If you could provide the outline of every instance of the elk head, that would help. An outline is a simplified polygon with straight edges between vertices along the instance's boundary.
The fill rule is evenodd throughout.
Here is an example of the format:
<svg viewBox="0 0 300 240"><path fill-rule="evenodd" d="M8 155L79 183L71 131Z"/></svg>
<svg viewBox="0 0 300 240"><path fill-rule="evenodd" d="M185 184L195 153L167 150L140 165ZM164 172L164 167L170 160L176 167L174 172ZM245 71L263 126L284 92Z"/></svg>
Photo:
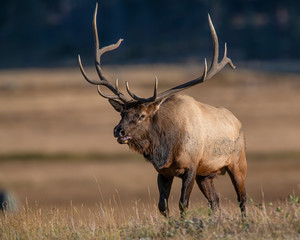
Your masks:
<svg viewBox="0 0 300 240"><path fill-rule="evenodd" d="M126 144L130 142L137 142L146 139L149 132L151 128L153 122L153 118L156 112L159 108L161 101L157 101L152 103L134 103L130 106L123 105L117 101L109 99L109 101L116 111L121 112L121 120L118 125L114 129L114 136L120 144Z"/></svg>
<svg viewBox="0 0 300 240"><path fill-rule="evenodd" d="M157 94L158 81L155 77L154 90L153 97L145 98L139 97L130 91L128 82L126 82L126 89L131 99L129 99L118 89L118 79L116 79L114 87L105 77L100 64L102 54L106 52L111 51L119 47L123 39L120 39L117 43L104 47L100 49L98 36L96 18L97 20L97 4L96 6L93 19L93 29L95 48L95 66L100 80L91 80L85 72L82 65L80 56L78 56L81 73L88 82L98 87L98 92L102 97L107 98L116 111L121 112L121 120L118 125L114 128L114 135L120 144L135 144L136 142L147 144L147 136L153 124L156 112L159 110L161 104L169 97L183 90L203 82L212 77L228 64L233 68L235 67L227 56L227 49L225 44L224 56L221 62L218 62L219 51L218 38L215 30L209 15L208 16L209 25L214 45L214 50L212 62L209 69L207 69L207 63L205 58L203 74L199 77L183 84L179 85L161 93ZM112 93L112 95L107 95L101 91L101 86L108 88Z"/></svg>

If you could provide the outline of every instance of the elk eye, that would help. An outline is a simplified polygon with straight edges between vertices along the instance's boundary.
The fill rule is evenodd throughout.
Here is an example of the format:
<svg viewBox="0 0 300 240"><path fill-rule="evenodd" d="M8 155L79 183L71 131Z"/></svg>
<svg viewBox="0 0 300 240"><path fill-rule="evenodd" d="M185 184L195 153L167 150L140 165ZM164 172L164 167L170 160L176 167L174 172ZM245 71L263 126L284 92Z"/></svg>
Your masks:
<svg viewBox="0 0 300 240"><path fill-rule="evenodd" d="M145 114L143 114L139 117L139 121L144 119L146 117Z"/></svg>

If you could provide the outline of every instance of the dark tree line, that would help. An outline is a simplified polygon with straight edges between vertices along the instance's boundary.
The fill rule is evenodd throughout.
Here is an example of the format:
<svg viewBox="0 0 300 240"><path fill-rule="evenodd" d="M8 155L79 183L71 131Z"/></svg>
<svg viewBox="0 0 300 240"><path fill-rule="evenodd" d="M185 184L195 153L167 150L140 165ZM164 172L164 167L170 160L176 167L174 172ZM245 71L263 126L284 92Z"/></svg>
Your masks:
<svg viewBox="0 0 300 240"><path fill-rule="evenodd" d="M261 59L267 60L280 59L300 59L300 40L300 1L258 0L130 0L99 0L99 11L98 23L102 45L109 44L115 42L120 38L125 38L124 42L117 52L106 56L105 61L117 63L138 62L181 61L188 59L198 59L211 54L211 42L206 13L210 13L222 44L225 39L230 47L230 56L234 59L242 60ZM93 40L91 22L96 1L92 0L0 0L0 67L61 66L76 64L78 52L92 63L93 47Z"/></svg>

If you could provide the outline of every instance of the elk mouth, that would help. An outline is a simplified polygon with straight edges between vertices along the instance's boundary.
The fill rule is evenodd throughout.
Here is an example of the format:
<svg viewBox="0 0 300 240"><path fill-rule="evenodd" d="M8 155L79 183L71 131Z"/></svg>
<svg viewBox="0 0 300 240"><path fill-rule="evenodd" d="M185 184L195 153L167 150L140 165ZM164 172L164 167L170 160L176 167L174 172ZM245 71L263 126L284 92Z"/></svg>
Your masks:
<svg viewBox="0 0 300 240"><path fill-rule="evenodd" d="M118 137L117 139L118 143L122 144L126 144L130 141L128 140L131 140L132 137L130 136L125 136L123 137Z"/></svg>

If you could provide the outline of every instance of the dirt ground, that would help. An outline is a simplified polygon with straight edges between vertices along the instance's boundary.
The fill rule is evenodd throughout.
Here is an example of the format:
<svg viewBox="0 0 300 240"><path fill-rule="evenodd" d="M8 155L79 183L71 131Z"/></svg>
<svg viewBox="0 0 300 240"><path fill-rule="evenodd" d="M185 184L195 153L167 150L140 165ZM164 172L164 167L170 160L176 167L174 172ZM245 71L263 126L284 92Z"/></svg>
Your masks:
<svg viewBox="0 0 300 240"><path fill-rule="evenodd" d="M43 206L57 205L68 206L71 202L91 206L103 200L108 202L118 195L125 207L131 207L138 201L152 204L157 200L156 173L152 166L141 159L133 161L112 161L82 161L53 161L37 160L33 161L5 160L8 156L39 153L48 154L66 153L77 154L102 153L108 155L136 154L129 151L127 146L119 145L113 137L112 130L120 118L107 101L98 95L95 87L85 82L78 69L62 69L1 70L0 78L0 188L11 190L23 204L26 198L32 203L36 201ZM284 198L294 191L299 195L300 181L300 74L265 73L238 69L224 71L211 80L184 92L198 100L216 106L224 106L233 112L243 124L247 142L247 151L250 156L247 182L248 196L260 201L263 194L266 201L273 201ZM155 75L159 80L159 92L194 78L201 74L202 66L195 64L181 65L108 66L104 70L112 81L119 77L120 87L124 90L124 81L129 81L131 88L137 95L151 96ZM229 200L235 202L236 197L228 176L222 176L216 182L217 188L222 196L223 201ZM177 205L180 183L178 179L173 186L172 201ZM203 196L195 186L192 197L192 202L203 201ZM94 68L88 68L87 73L96 78ZM271 156L283 156L272 159L263 157L259 154Z"/></svg>

